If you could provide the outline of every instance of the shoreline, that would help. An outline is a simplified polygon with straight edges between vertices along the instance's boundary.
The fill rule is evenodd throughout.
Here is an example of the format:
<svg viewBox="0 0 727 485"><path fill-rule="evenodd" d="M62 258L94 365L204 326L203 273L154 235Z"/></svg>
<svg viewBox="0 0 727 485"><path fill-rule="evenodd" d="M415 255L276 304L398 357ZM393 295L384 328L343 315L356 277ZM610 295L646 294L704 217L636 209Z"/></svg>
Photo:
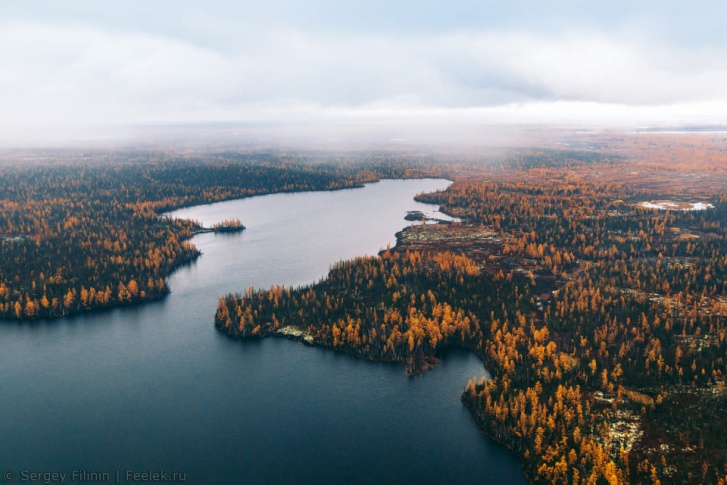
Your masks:
<svg viewBox="0 0 727 485"><path fill-rule="evenodd" d="M341 346L335 346L330 342L326 342L317 338L306 329L296 325L288 324L277 328L273 327L273 322L267 322L253 330L247 327L248 334L239 333L236 329L226 328L215 316L215 327L229 338L240 340L246 339L285 338L305 345L343 353L352 357L372 362L403 364L407 376L412 377L422 375L436 367L440 362L442 357L447 351L455 349L462 349L470 351L477 357L481 364L483 378L497 373L497 366L487 357L486 353L477 350L475 342L463 342L463 345L446 345L438 348L435 354L428 353L393 359L345 344ZM461 389L460 400L463 406L467 408L480 432L485 438L510 452L518 459L522 471L529 482L534 483L534 478L528 471L538 462L534 460L528 461L526 457L514 448L508 446L505 441L498 439L495 433L490 432L487 420L475 410L468 396L468 390L466 386ZM393 247L380 250L377 257L381 256L388 251L392 252L405 250L404 233L412 226L408 225L395 233L396 243ZM446 215L451 216L440 206L439 211ZM449 225L438 222L436 225ZM315 286L312 284L305 287Z"/></svg>
<svg viewBox="0 0 727 485"><path fill-rule="evenodd" d="M269 191L264 193L254 194L203 203L181 204L179 206L164 208L157 215L157 223L169 217L169 213L179 210L193 207L210 205L218 203L247 199L254 197L292 193L330 192L363 188L365 185L379 182L383 180L410 180L439 179L452 181L443 177L428 176L401 178L385 177L361 183L357 183L350 186L336 187L325 189L313 189ZM156 301L163 300L173 289L167 287L163 294L157 294L151 297L140 297L128 302L116 302L68 311L60 314L36 315L29 317L24 314L19 318L11 317L0 317L0 324L12 322L27 322L43 320L56 320L69 317L133 305L139 305ZM244 231L246 227L227 229L215 229L201 226L197 229L190 231L189 235L179 234L179 242L189 242L195 235L208 233L223 234L231 234ZM172 264L168 270L157 277L165 281L179 268L195 261L203 254L197 250L197 254L185 257ZM114 289L119 284L115 282ZM187 221L191 219L179 218Z"/></svg>

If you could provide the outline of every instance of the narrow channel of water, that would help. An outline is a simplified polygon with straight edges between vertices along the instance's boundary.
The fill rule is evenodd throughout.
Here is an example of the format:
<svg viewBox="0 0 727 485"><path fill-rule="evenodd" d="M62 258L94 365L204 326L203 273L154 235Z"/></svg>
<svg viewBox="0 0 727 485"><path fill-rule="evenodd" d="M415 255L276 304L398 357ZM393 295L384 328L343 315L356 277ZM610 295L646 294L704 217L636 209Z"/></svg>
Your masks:
<svg viewBox="0 0 727 485"><path fill-rule="evenodd" d="M248 229L241 234L200 234L192 240L204 253L195 263L176 271L168 280L173 293L161 302L61 320L19 324L3 322L0 326L0 470L15 472L17 484L23 471L66 473L65 483L72 483L72 471L107 472L112 483L128 471L184 472L189 483L526 483L517 458L482 436L459 397L468 379L485 371L471 352L449 352L438 368L423 376L407 379L402 366L361 361L329 350L306 347L288 340L234 341L215 331L212 320L218 297L224 293L274 284L304 285L324 276L332 262L378 251L395 240L394 234L406 225L405 211L416 210L431 213L434 207L412 201L416 193L446 188L448 180L383 181L350 190L263 196L178 210L173 216L197 218L206 225L231 217L241 219Z"/></svg>

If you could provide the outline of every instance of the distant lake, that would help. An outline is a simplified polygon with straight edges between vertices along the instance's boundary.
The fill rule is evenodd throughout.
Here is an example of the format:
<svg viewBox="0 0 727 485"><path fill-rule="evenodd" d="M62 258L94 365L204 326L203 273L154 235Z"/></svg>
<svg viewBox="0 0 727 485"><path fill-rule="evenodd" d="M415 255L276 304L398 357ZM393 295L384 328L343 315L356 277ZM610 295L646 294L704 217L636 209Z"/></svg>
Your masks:
<svg viewBox="0 0 727 485"><path fill-rule="evenodd" d="M238 218L248 227L242 234L200 234L192 240L204 254L194 264L181 268L168 279L172 292L164 301L67 319L26 323L0 322L0 472L12 471L18 484L22 471L66 473L65 483L73 483L72 472L104 472L114 484L118 470L123 483L126 472L184 472L188 484L281 483L526 483L518 458L483 436L459 397L469 379L486 373L477 357L466 351L449 351L437 368L420 377L408 378L402 365L374 363L285 340L235 341L218 332L212 323L217 301L224 293L279 284L294 286L310 283L326 275L331 262L377 252L395 241L395 233L410 223L404 220L407 211L418 210L431 215L437 207L414 202L414 194L447 188L450 181L429 179L399 181L385 180L357 189L262 196L182 209L170 215L197 219L207 226L226 218Z"/></svg>

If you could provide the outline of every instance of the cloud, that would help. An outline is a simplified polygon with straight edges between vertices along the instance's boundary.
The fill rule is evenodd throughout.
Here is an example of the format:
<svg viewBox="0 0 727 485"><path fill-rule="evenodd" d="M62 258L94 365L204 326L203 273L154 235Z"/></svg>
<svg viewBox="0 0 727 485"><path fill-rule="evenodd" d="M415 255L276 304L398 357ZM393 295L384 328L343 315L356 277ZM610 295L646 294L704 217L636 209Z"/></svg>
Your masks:
<svg viewBox="0 0 727 485"><path fill-rule="evenodd" d="M555 36L537 36L525 33L511 33L461 34L442 39L438 44L450 61L441 61L444 75L450 76L453 86L468 87L473 90L496 86L520 95L522 100L564 100L641 105L665 104L688 101L701 101L725 95L723 87L727 79L727 64L724 50L703 53L700 60L692 53L676 47L662 44L648 44L633 40L588 33L572 33Z"/></svg>
<svg viewBox="0 0 727 485"><path fill-rule="evenodd" d="M564 29L550 16L543 28L535 28L533 19L516 22L509 11L500 25L492 19L484 26L463 17L461 7L441 22L448 28L430 28L439 10L431 3L422 4L423 20L400 31L385 22L385 27L368 29L352 20L350 31L334 24L345 14L321 0L319 8L331 7L333 14L313 15L281 0L259 10L238 11L229 19L214 10L202 11L182 2L178 11L163 13L156 2L135 3L127 19L117 20L86 4L88 9L55 22L26 13L0 22L0 126L78 124L353 117L408 118L424 115L538 117L545 107L586 116L599 110L607 116L664 112L715 113L709 106L724 105L727 80L727 43L667 39L657 27L636 28L638 15L620 23L608 18L600 27L568 24ZM138 29L130 20L140 9L147 9ZM396 10L391 17L401 20L405 12ZM276 20L275 9L285 12ZM373 11L385 14L383 5ZM561 12L566 2L555 6Z"/></svg>

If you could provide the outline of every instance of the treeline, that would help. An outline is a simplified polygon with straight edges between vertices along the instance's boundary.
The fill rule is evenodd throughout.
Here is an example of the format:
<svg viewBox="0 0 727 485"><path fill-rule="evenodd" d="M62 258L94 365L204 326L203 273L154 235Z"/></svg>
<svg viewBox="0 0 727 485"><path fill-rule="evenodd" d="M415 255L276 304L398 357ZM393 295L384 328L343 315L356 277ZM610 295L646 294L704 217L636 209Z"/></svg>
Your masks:
<svg viewBox="0 0 727 485"><path fill-rule="evenodd" d="M0 175L0 319L21 319L62 316L84 311L159 298L169 291L164 279L175 267L197 257L200 252L185 240L201 229L195 221L170 220L159 216L161 212L184 206L275 192L330 190L353 187L385 177L423 176L429 172L423 166L415 173L411 167L380 164L375 171L362 162L338 166L296 162L246 154L185 158L168 158L142 152L116 153L112 156L103 153L87 155L71 161L4 166ZM236 220L220 230L238 229Z"/></svg>
<svg viewBox="0 0 727 485"><path fill-rule="evenodd" d="M420 200L440 204L445 212L497 232L502 240L500 252L475 260L460 252L410 252L399 250L336 265L326 279L313 286L296 289L275 288L224 297L219 303L214 322L223 332L240 337L267 336L288 325L300 329L308 342L339 349L365 358L406 362L410 367L448 346L462 346L476 351L493 375L491 381L472 380L462 396L483 430L522 457L527 475L536 483L724 483L727 469L725 362L727 347L727 195L723 186L703 194L716 208L704 211L661 211L639 208L637 202L679 194L678 186L673 193L652 193L647 186L619 185L617 169L609 163L594 166L608 175L599 180L587 180L567 170L541 167L496 174L482 173L478 181L470 174L440 193L419 196ZM540 278L554 278L558 287L553 293L536 293ZM537 268L531 272L519 270L524 266Z"/></svg>
<svg viewBox="0 0 727 485"><path fill-rule="evenodd" d="M585 168L586 166L593 165L615 164L624 161L624 157L616 154L606 154L600 151L589 150L551 149L526 149L512 151L503 157L502 161L496 165L506 170L518 169L527 170L535 168L556 168L560 169L571 168Z"/></svg>

